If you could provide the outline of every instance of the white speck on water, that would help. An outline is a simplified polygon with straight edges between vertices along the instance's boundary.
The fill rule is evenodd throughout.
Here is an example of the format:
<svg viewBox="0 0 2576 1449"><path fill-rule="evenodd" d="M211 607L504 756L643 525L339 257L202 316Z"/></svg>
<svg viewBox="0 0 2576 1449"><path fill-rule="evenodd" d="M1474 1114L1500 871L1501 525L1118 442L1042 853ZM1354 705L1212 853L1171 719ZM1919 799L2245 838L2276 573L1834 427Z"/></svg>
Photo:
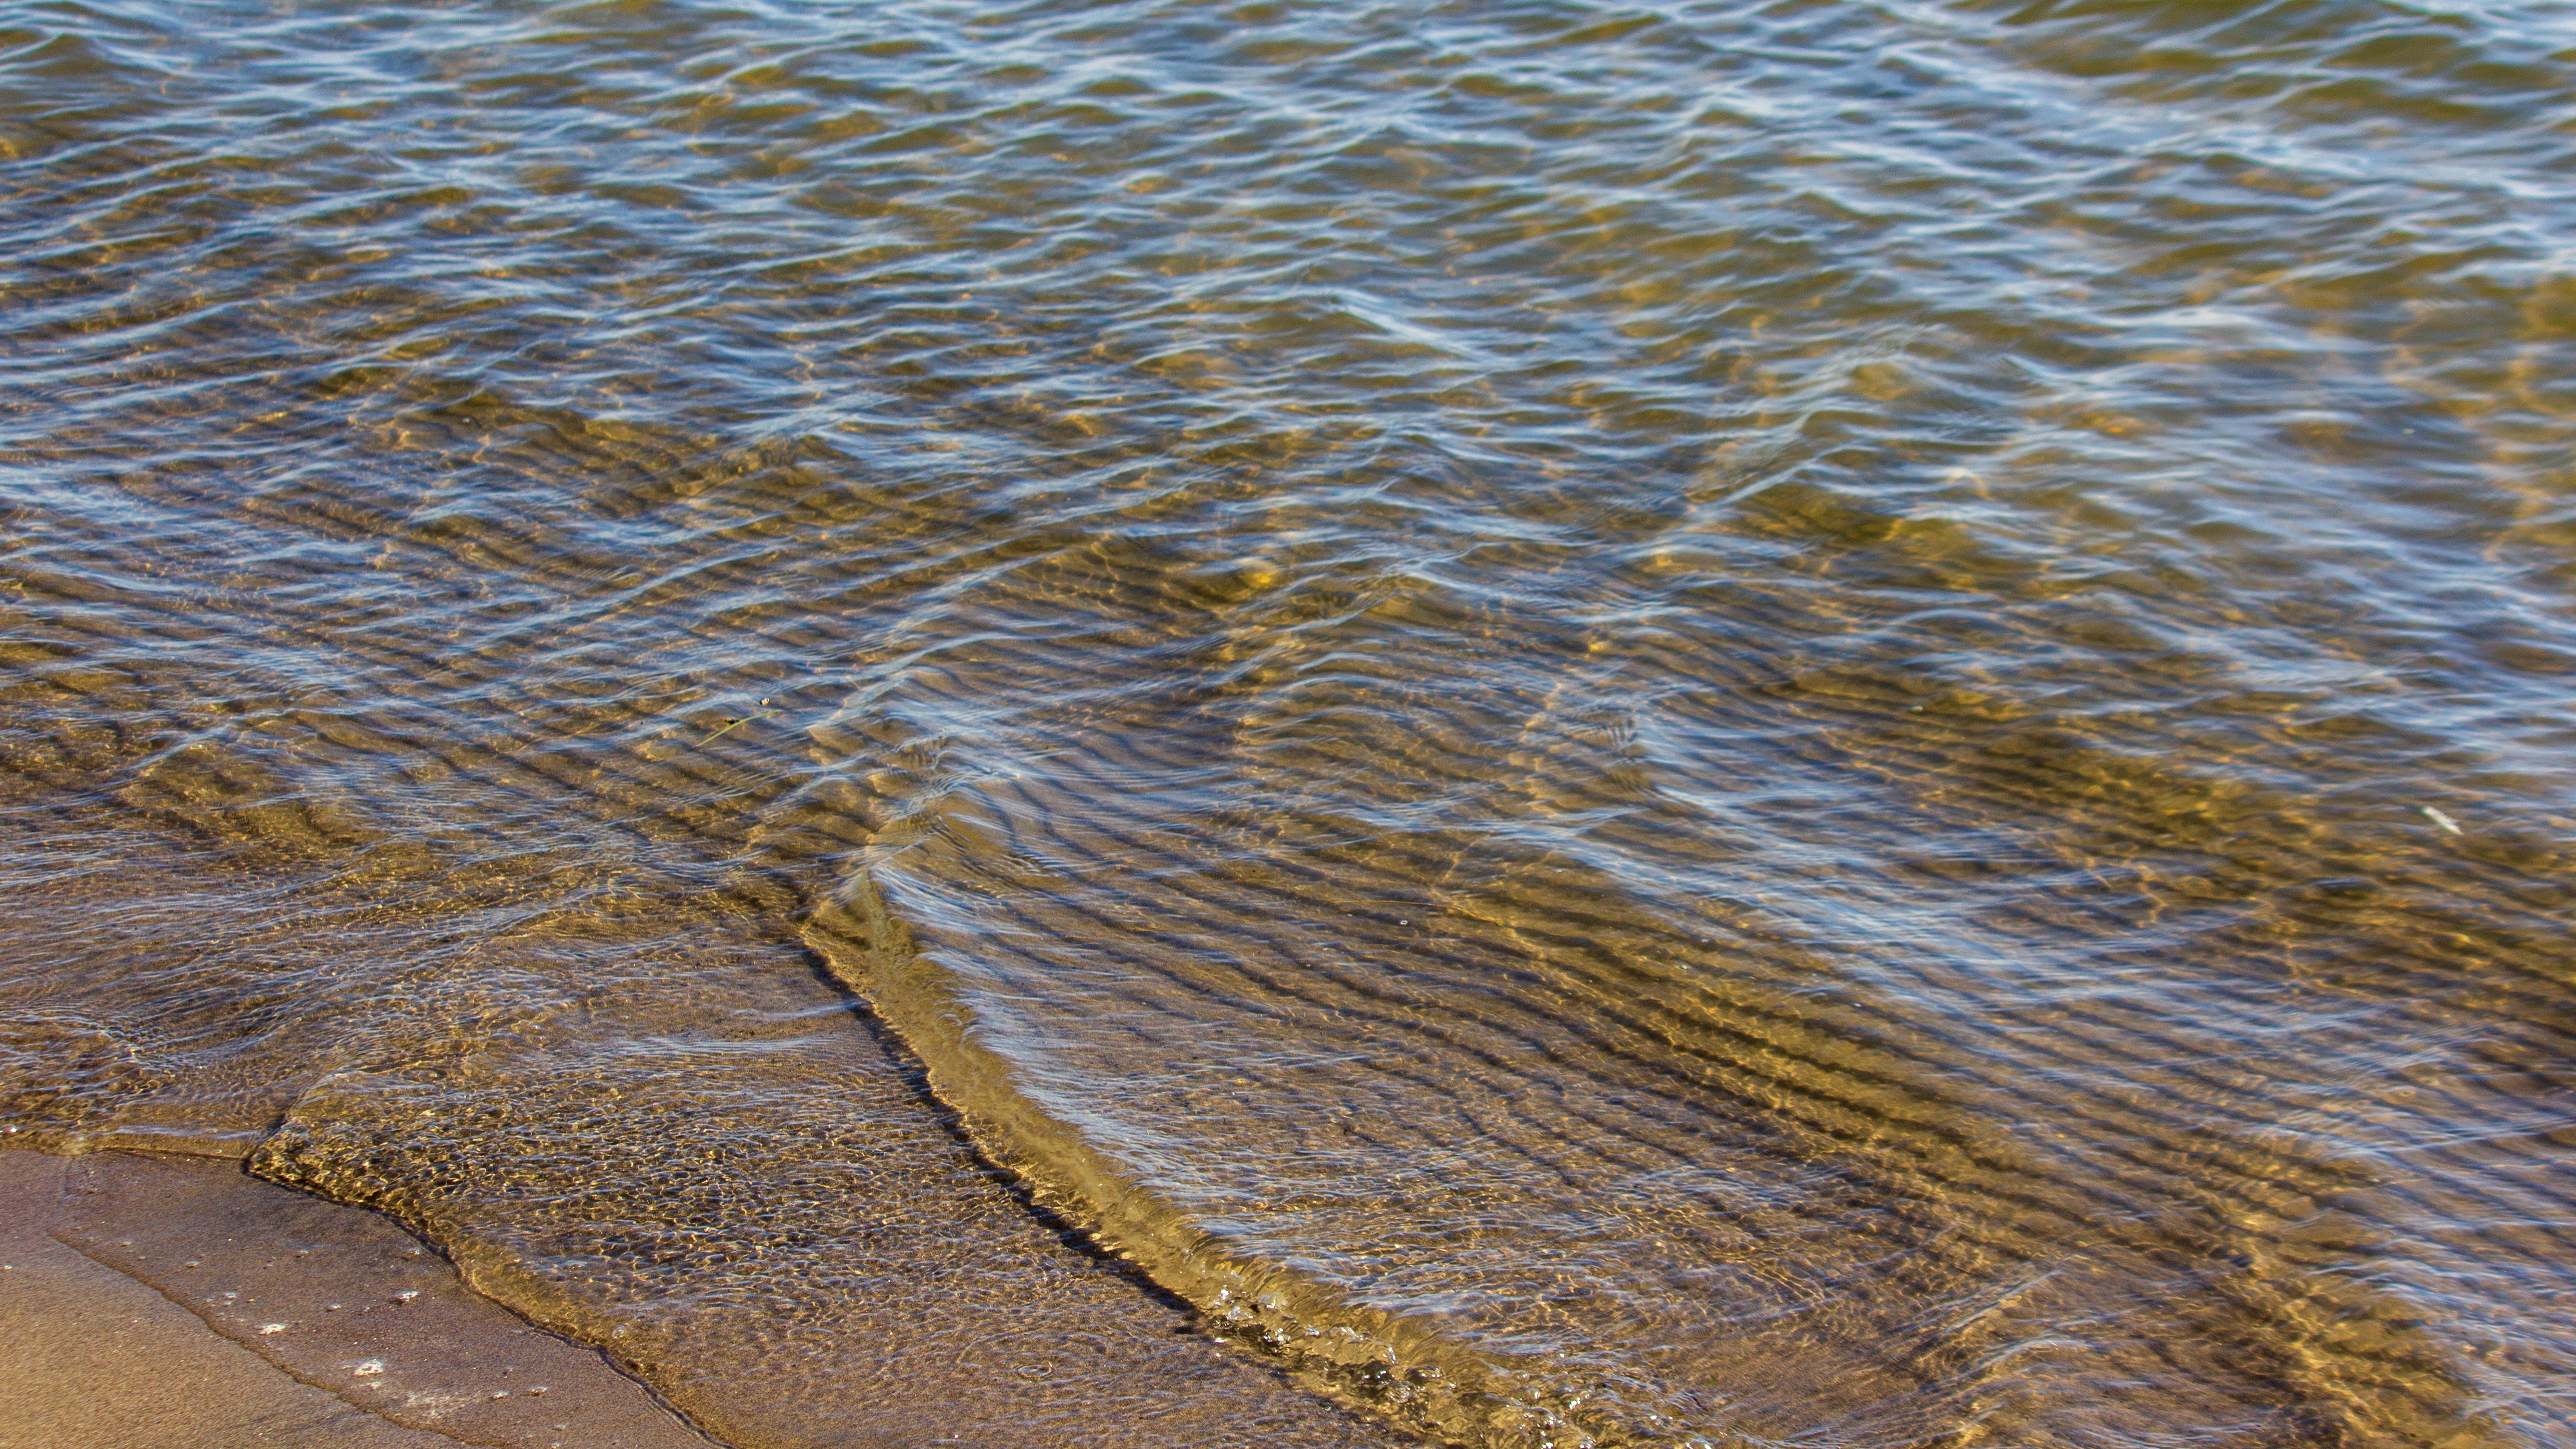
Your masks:
<svg viewBox="0 0 2576 1449"><path fill-rule="evenodd" d="M2464 834L2462 828L2454 818L2437 807L2427 805L2418 807L2422 813L2443 829L2455 835Z"/></svg>

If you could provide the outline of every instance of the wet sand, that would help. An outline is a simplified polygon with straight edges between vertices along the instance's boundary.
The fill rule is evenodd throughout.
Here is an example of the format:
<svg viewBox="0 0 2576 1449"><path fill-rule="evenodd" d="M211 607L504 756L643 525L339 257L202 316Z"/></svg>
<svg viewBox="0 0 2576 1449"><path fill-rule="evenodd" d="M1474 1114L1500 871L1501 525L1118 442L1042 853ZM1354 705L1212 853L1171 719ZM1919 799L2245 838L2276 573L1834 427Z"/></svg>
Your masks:
<svg viewBox="0 0 2576 1449"><path fill-rule="evenodd" d="M545 1334L467 1289L447 1262L389 1219L253 1180L229 1160L107 1152L72 1158L9 1150L0 1155L0 1382L0 1449L227 1449L236 1445L427 1449L457 1444L702 1449L711 1443L596 1353Z"/></svg>

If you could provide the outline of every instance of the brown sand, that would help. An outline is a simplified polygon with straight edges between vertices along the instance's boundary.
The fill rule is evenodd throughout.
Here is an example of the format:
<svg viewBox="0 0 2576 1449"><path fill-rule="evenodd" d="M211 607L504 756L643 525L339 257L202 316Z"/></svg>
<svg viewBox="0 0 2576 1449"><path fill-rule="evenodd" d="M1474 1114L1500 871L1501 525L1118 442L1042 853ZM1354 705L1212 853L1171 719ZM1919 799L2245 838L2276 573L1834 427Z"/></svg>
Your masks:
<svg viewBox="0 0 2576 1449"><path fill-rule="evenodd" d="M0 1449L233 1449L234 1445L422 1449L469 1445L706 1449L710 1443L595 1352L549 1336L468 1290L445 1261L389 1219L262 1183L225 1160L104 1152L74 1159L0 1150L0 1421Z"/></svg>

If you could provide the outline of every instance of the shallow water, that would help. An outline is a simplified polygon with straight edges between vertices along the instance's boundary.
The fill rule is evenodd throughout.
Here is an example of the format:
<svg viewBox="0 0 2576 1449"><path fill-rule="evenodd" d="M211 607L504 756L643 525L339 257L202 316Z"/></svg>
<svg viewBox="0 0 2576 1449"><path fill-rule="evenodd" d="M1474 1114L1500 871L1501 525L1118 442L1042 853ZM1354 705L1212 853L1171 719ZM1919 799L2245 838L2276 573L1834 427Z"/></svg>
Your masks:
<svg viewBox="0 0 2576 1449"><path fill-rule="evenodd" d="M2576 832L2576 9L2554 4L1483 6L628 4L23 4L0 10L0 1106L21 1142L187 1146L413 1221L498 1297L609 1350L734 1442L2267 1445L2546 1445L2576 1435L2570 839Z"/></svg>

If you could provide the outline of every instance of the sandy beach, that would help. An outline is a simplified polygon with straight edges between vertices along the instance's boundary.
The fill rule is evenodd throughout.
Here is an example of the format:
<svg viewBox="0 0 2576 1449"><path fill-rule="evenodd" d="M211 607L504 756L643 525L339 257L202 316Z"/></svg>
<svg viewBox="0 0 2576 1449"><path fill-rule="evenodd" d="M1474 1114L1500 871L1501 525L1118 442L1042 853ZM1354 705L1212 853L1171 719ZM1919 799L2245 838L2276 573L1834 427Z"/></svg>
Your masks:
<svg viewBox="0 0 2576 1449"><path fill-rule="evenodd" d="M13 1150L0 1155L0 1447L21 1449L230 1449L234 1446L331 1446L335 1449L431 1449L451 1445L606 1445L666 1449L710 1443L599 1355L541 1332L467 1289L447 1262L389 1219L258 1182L229 1160L110 1152L70 1158Z"/></svg>

